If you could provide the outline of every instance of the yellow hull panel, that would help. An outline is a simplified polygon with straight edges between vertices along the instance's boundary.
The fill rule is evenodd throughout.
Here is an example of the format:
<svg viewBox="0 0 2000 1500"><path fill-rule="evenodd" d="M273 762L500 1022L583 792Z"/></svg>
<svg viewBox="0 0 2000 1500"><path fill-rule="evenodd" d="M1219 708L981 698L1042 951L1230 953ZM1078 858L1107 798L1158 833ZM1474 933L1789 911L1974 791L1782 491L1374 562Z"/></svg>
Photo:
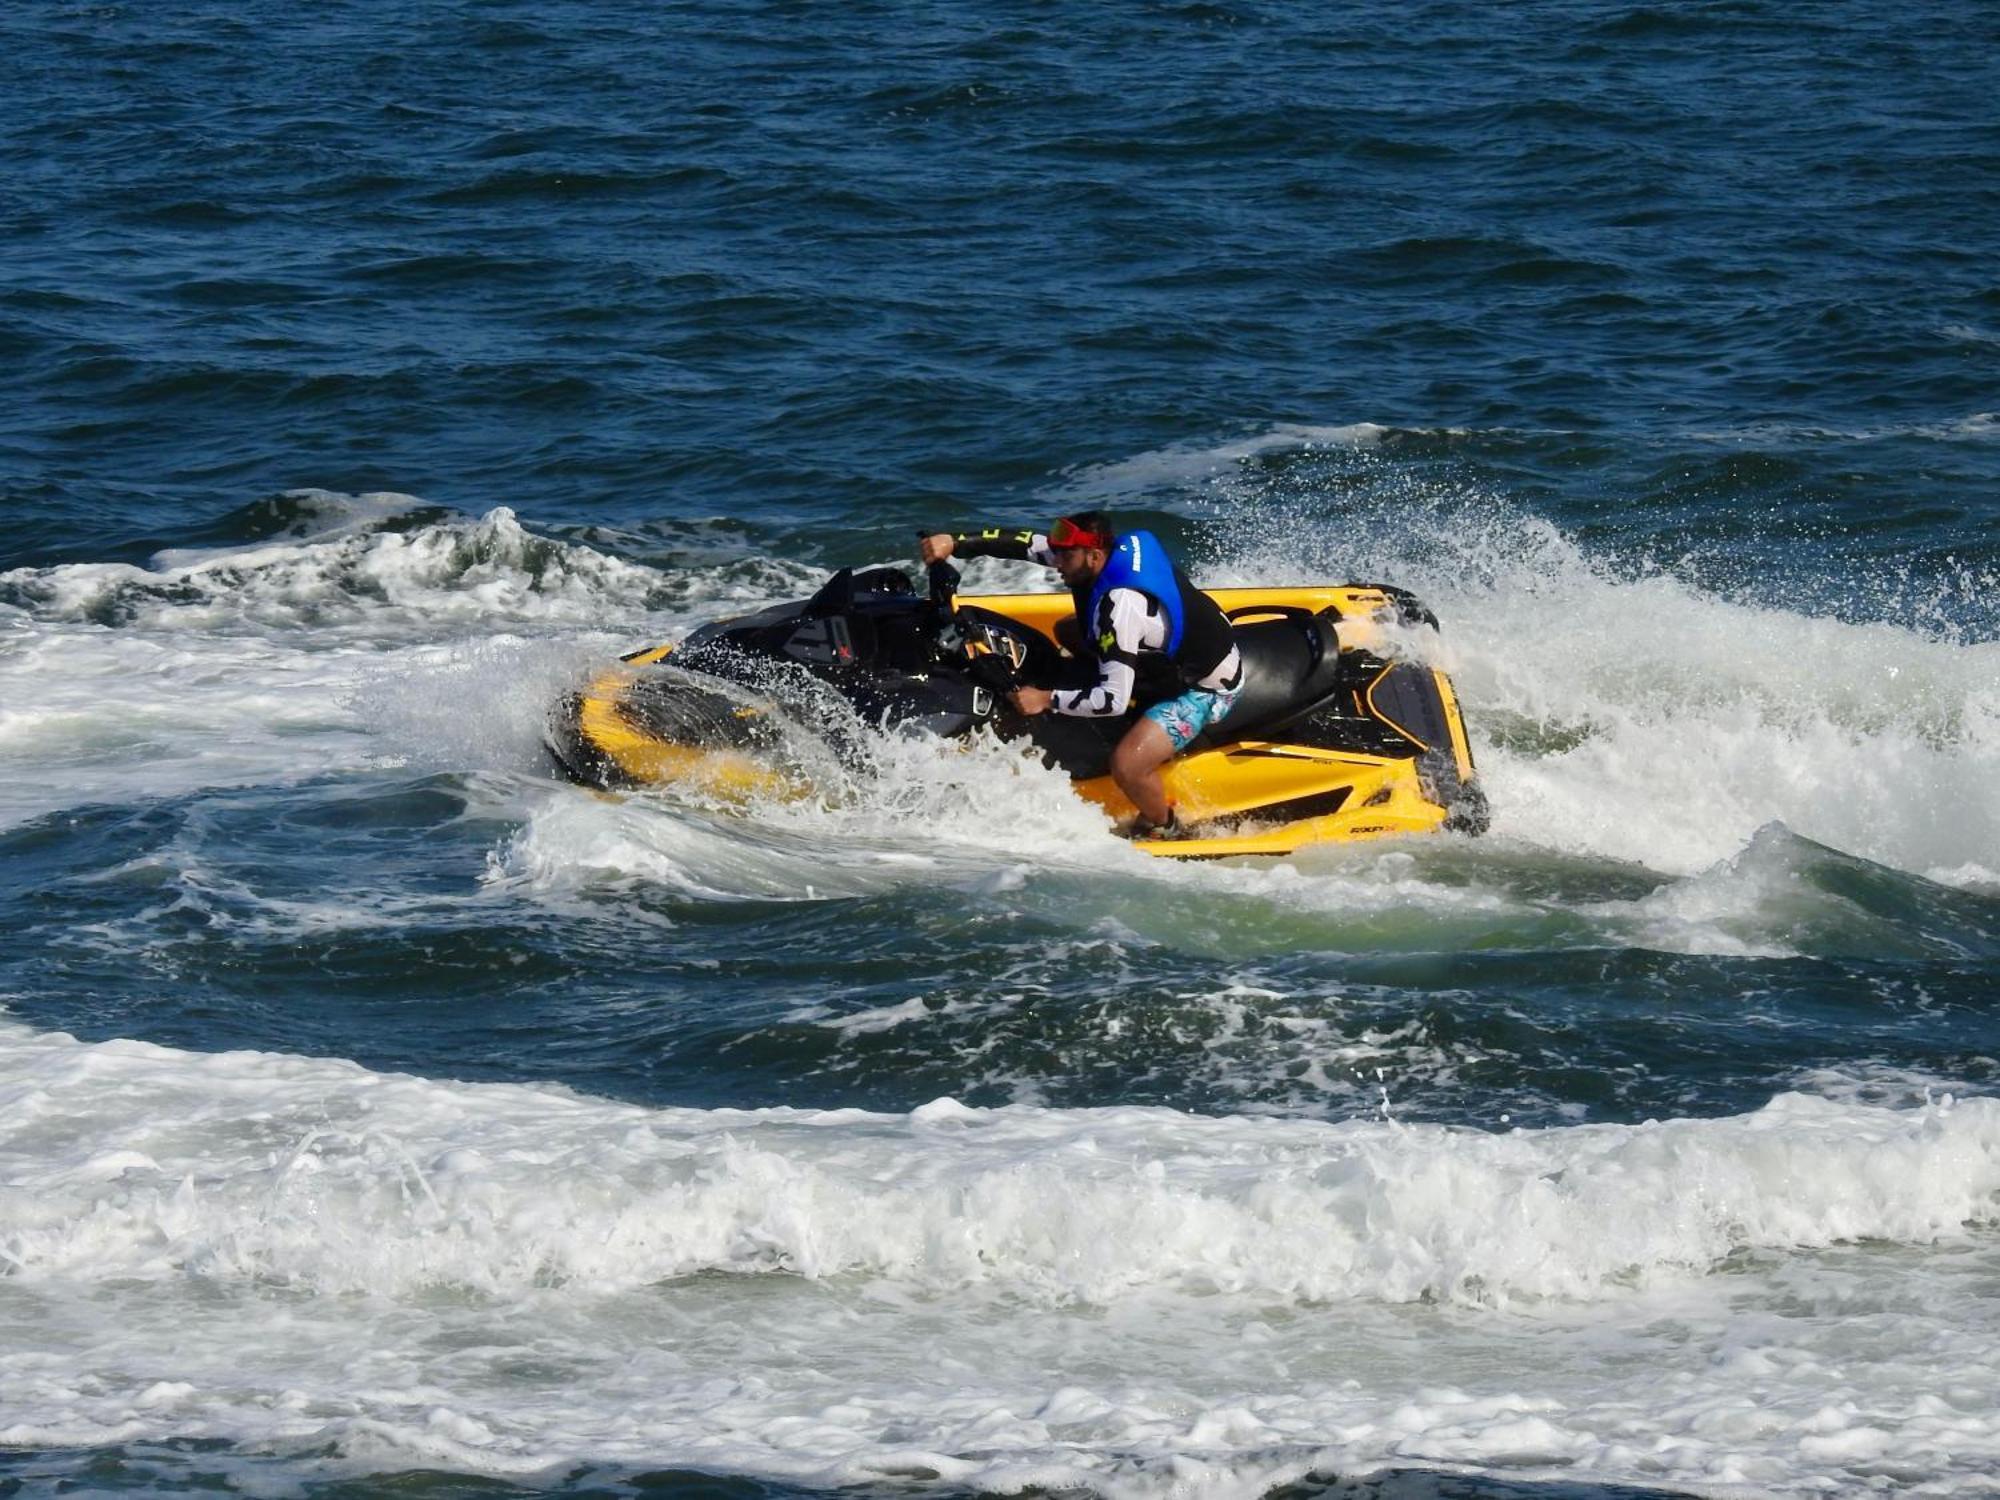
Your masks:
<svg viewBox="0 0 2000 1500"><path fill-rule="evenodd" d="M710 795L746 801L756 797L796 798L806 790L798 782L744 751L677 744L649 735L630 724L618 710L619 696L637 677L628 665L598 674L579 695L578 725L582 736L629 781L650 785L668 783L690 786ZM664 658L672 648L662 647L632 659L632 665L646 665Z"/></svg>

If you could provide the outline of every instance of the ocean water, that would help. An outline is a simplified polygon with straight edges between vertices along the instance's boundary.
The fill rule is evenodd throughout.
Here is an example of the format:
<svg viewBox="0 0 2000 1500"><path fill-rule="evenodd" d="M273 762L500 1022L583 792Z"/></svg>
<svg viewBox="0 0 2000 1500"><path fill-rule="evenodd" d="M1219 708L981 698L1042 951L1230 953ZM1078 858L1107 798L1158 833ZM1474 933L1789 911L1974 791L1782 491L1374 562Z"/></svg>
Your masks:
<svg viewBox="0 0 2000 1500"><path fill-rule="evenodd" d="M2000 17L1986 6L1707 4L878 3L22 3L0 21L0 1495L963 1497L1036 1492L1121 1500L1569 1500L2000 1493ZM1434 608L1495 812L1492 832L1190 867L1136 855L1054 777L1002 750L884 739L812 800L728 808L685 795L594 796L550 778L539 740L548 704L594 664L813 587L834 566L908 561L919 527L1048 517L1098 505L1169 535L1205 583L1385 580ZM968 587L1053 586L1037 569L983 562Z"/></svg>

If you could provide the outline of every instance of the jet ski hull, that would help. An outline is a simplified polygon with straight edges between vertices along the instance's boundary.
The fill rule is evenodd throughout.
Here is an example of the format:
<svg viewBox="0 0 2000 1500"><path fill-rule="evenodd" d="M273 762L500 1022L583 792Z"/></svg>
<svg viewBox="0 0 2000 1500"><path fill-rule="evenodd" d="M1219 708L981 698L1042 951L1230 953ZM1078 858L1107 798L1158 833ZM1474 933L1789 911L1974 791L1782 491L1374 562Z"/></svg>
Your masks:
<svg viewBox="0 0 2000 1500"><path fill-rule="evenodd" d="M796 772L785 768L773 729L786 712L786 692L759 676L769 658L828 685L868 721L916 724L949 738L987 724L1001 734L1028 738L1071 774L1078 793L1122 822L1137 813L1106 772L1109 753L1128 722L1012 715L993 674L966 668L985 626L1031 671L1056 661L1055 629L1074 609L1066 593L965 597L927 617L913 596L863 576L868 587L711 626L691 636L684 650L664 645L634 653L566 697L551 716L549 746L560 768L575 781L608 789L673 784L727 797L790 797L807 790ZM1446 674L1402 649L1401 635L1436 623L1410 595L1377 585L1207 590L1233 619L1250 673L1244 696L1228 719L1162 770L1167 793L1194 837L1134 841L1145 852L1178 859L1290 854L1310 845L1433 832L1484 830L1486 811L1457 699ZM908 638L931 628L957 638L961 622L974 642L948 658L917 659Z"/></svg>

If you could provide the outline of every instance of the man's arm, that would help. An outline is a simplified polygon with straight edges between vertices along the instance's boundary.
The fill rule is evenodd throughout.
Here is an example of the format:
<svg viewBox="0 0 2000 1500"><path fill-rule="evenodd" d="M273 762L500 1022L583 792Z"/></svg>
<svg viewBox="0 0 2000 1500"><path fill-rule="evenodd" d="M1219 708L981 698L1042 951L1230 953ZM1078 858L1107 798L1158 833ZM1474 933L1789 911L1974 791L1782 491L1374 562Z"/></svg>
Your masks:
<svg viewBox="0 0 2000 1500"><path fill-rule="evenodd" d="M995 527L954 533L940 532L924 536L920 544L920 560L926 565L955 556L962 558L991 557L1032 562L1053 567L1054 557L1048 546L1046 534L1027 529L1009 530Z"/></svg>
<svg viewBox="0 0 2000 1500"><path fill-rule="evenodd" d="M1128 711L1136 684L1135 659L1140 650L1164 650L1168 634L1165 614L1149 596L1132 589L1114 588L1100 601L1091 644L1100 661L1098 681L1087 687L1053 692L1049 706L1057 713L1086 717L1119 717Z"/></svg>

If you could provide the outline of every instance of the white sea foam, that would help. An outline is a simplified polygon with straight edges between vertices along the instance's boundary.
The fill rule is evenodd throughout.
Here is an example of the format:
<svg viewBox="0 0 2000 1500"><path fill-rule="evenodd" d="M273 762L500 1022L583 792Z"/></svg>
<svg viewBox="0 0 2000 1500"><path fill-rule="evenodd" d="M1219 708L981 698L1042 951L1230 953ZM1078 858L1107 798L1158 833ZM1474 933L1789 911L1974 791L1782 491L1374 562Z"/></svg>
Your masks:
<svg viewBox="0 0 2000 1500"><path fill-rule="evenodd" d="M1940 1097L1896 1107L1789 1094L1744 1117L1492 1134L1438 1128L1205 1118L1156 1109L973 1110L942 1100L910 1113L653 1110L533 1086L444 1084L269 1053L202 1056L128 1041L90 1045L0 1021L0 1330L34 1330L0 1338L1 1442L52 1447L200 1436L371 1467L415 1461L526 1475L581 1461L707 1467L825 1484L925 1475L993 1491L1034 1479L1122 1496L1244 1494L1297 1475L1416 1464L1803 1495L1891 1478L1935 1494L1974 1493L2000 1455L2000 1100Z"/></svg>
<svg viewBox="0 0 2000 1500"><path fill-rule="evenodd" d="M586 670L640 640L671 639L718 609L740 608L809 575L782 564L759 564L742 577L711 573L668 581L653 570L529 535L507 509L394 534L373 527L408 504L408 497L381 496L336 506L327 496L326 525L256 546L160 555L153 570L118 564L74 564L0 574L0 596L10 598L0 652L0 826L89 802L131 802L209 787L277 784L386 766L457 770L522 769L541 764L540 739L548 704Z"/></svg>
<svg viewBox="0 0 2000 1500"><path fill-rule="evenodd" d="M151 571L165 573L212 566L233 557L261 557L280 541L305 544L334 541L396 527L397 523L425 507L418 497L395 492L374 492L352 495L318 489L300 489L282 496L292 518L277 536L229 547L160 549L150 560Z"/></svg>
<svg viewBox="0 0 2000 1500"><path fill-rule="evenodd" d="M965 886L990 882L996 866L1028 862L1041 871L1094 867L1143 870L1153 862L1113 836L1105 814L1071 794L1065 777L1011 746L983 736L949 744L921 734L863 734L856 763L842 763L801 725L795 735L811 767L810 792L797 796L775 795L743 803L676 787L605 797L566 791L542 801L494 859L488 879L526 892L559 894L574 886L633 880L706 897L820 900L948 882Z"/></svg>
<svg viewBox="0 0 2000 1500"><path fill-rule="evenodd" d="M612 637L589 642L496 636L454 645L331 645L190 631L153 634L58 622L0 639L0 826L87 804L132 804L206 788L288 785L334 774L370 773L382 769L539 771L545 763L540 738L548 705L590 665L610 658Z"/></svg>
<svg viewBox="0 0 2000 1500"><path fill-rule="evenodd" d="M17 632L0 640L0 826L60 808L99 802L127 803L198 787L291 782L364 761L369 753L362 727L341 704L359 669L357 653L339 650L305 653L193 633L150 638L65 622Z"/></svg>
<svg viewBox="0 0 2000 1500"><path fill-rule="evenodd" d="M1963 884L1989 879L2000 840L2000 641L1960 641L1888 621L1861 624L1708 594L1668 572L1616 570L1552 526L1477 494L1419 491L1340 515L1314 495L1267 501L1225 528L1226 562L1209 570L1203 581L1230 585L1304 574L1381 579L1415 589L1443 620L1442 658L1464 701L1499 833L1563 852L1637 862L1667 873L1690 874L1734 856L1761 825L1776 821L1817 842L1911 872Z"/></svg>
<svg viewBox="0 0 2000 1500"><path fill-rule="evenodd" d="M1081 932L1114 931L1135 944L1253 961L1275 952L1440 950L1529 945L1611 944L1679 953L1768 957L1870 951L1881 946L1955 953L1950 934L1911 927L1894 899L1877 915L1857 909L1840 875L1856 863L1770 824L1742 849L1683 879L1549 851L1521 838L1445 838L1309 850L1291 861L1181 864L1140 854L1114 835L1102 814L1066 793L1059 775L987 740L952 749L919 739L878 742L871 771L834 778L813 797L730 806L661 791L602 798L555 786L521 804L524 821L491 858L488 886L557 905L590 888L659 889L705 900L835 900L946 886L981 894L1005 888L1009 907ZM1647 886L1646 893L1610 899L1586 894L1606 883Z"/></svg>
<svg viewBox="0 0 2000 1500"><path fill-rule="evenodd" d="M1922 874L1976 861L2000 845L2000 643L1946 645L1888 625L1857 626L1720 603L1664 581L1583 591L1559 640L1535 633L1535 605L1494 600L1502 619L1461 658L1463 690L1489 714L1576 731L1576 742L1559 749L1496 747L1483 758L1499 829L1555 845L1687 873L1725 857L1774 819L1821 843Z"/></svg>
<svg viewBox="0 0 2000 1500"><path fill-rule="evenodd" d="M711 608L801 587L811 575L796 565L750 557L736 578L717 572L672 579L641 565L536 535L523 527L512 509L501 506L476 519L447 520L402 531L380 531L366 506L322 530L256 544L158 553L150 569L124 564L73 564L0 573L0 595L47 621L115 623L125 631L237 633L304 632L300 644L390 639L398 644L508 628L596 627L652 630L676 622L678 610ZM409 497L375 497L411 504Z"/></svg>

